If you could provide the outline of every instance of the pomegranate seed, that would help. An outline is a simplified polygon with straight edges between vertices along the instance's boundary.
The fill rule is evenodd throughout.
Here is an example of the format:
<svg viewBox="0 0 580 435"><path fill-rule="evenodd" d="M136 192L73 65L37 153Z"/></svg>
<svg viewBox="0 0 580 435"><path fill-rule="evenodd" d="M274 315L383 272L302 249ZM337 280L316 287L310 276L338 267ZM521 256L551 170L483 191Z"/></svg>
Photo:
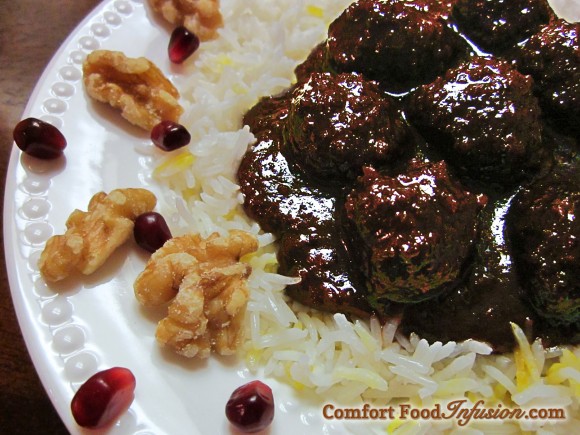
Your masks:
<svg viewBox="0 0 580 435"><path fill-rule="evenodd" d="M182 63L196 51L200 45L200 41L198 37L181 25L180 27L175 28L171 35L168 47L168 54L171 61L178 64Z"/></svg>
<svg viewBox="0 0 580 435"><path fill-rule="evenodd" d="M165 151L173 151L186 145L190 142L191 138L190 134L184 126L175 122L166 120L159 123L151 130L151 139L157 147Z"/></svg>
<svg viewBox="0 0 580 435"><path fill-rule="evenodd" d="M257 432L266 428L272 421L274 417L274 401L271 388L265 384L259 381L252 381L236 389L232 394L226 405L226 415L228 419L238 430L248 433Z"/></svg>
<svg viewBox="0 0 580 435"><path fill-rule="evenodd" d="M148 212L138 216L135 221L134 230L134 237L138 245L144 249L152 253L164 245L164 243L172 237L171 232L163 216L156 212Z"/></svg>
<svg viewBox="0 0 580 435"><path fill-rule="evenodd" d="M61 156L67 144L65 138L59 130L51 124L35 118L28 118L19 122L15 127L13 131L13 137L16 144L23 152L34 157L42 159L54 159Z"/></svg>
<svg viewBox="0 0 580 435"><path fill-rule="evenodd" d="M92 376L78 389L71 402L71 411L76 422L81 426L87 428L101 428L115 422L121 414L128 409L133 400L136 381L134 376L129 369L121 367L114 367L97 373Z"/></svg>

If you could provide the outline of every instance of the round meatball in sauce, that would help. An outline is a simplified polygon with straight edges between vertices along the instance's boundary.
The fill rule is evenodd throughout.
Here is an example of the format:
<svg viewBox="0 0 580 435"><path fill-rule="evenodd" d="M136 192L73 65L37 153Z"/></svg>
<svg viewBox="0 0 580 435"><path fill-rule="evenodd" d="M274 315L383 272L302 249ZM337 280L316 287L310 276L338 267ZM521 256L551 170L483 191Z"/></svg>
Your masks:
<svg viewBox="0 0 580 435"><path fill-rule="evenodd" d="M507 62L493 58L475 56L433 82L420 88L412 97L409 104L410 121L420 130L430 146L439 151L464 178L484 185L489 184L500 187L505 186L509 187L528 176L528 172L539 166L542 153L542 133L541 112L537 99L532 93L533 80L515 70Z"/></svg>
<svg viewBox="0 0 580 435"><path fill-rule="evenodd" d="M365 80L360 74L346 73L336 75L328 73L313 73L308 80L293 91L286 127L288 143L295 163L301 168L305 175L334 183L339 179L352 179L361 174L362 165L381 166L400 155L410 137L409 128L401 112L395 105L394 100L381 92L376 83Z"/></svg>
<svg viewBox="0 0 580 435"><path fill-rule="evenodd" d="M534 313L526 301L525 294L512 265L513 262L508 239L505 235L505 217L508 211L511 196L504 198L490 198L487 205L478 215L478 238L475 255L466 280L456 288L432 300L416 304L406 304L401 324L401 330L408 334L413 332L430 341L461 341L472 339L487 342L498 352L512 351L516 343L511 325L512 322L525 329L529 335L535 337L531 330L534 325Z"/></svg>
<svg viewBox="0 0 580 435"><path fill-rule="evenodd" d="M518 69L525 74L529 74L534 78L535 84L534 90L539 99L545 116L557 125L570 133L580 134L580 23L569 23L563 19L553 21L531 37L524 43L518 56Z"/></svg>
<svg viewBox="0 0 580 435"><path fill-rule="evenodd" d="M428 83L448 68L455 65L460 57L467 53L469 46L448 24L442 15L425 8L418 8L415 4L400 0L359 0L346 9L329 27L327 43L328 57L330 66L340 72L359 72L371 79L379 81L386 90L393 93L403 93L421 84Z"/></svg>
<svg viewBox="0 0 580 435"><path fill-rule="evenodd" d="M335 220L335 224L313 225L308 231L296 232L288 231L283 234L279 240L279 272L288 276L297 276L301 280L297 285L286 286L286 293L295 300L305 305L324 311L347 313L364 317L373 311L366 298L366 290L357 257L348 252L343 242L345 235L339 224Z"/></svg>
<svg viewBox="0 0 580 435"><path fill-rule="evenodd" d="M298 83L299 82L303 82L308 80L311 74L319 72L333 72L328 64L327 51L327 43L324 41L316 46L309 54L303 62L296 66L294 72Z"/></svg>
<svg viewBox="0 0 580 435"><path fill-rule="evenodd" d="M469 193L449 174L445 162L430 163L413 159L407 172L394 177L386 176L371 168L366 168L357 186L348 196L345 205L346 215L358 232L358 236L368 256L368 277L371 300L379 301L383 299L402 303L417 302L433 297L445 290L451 288L461 280L465 266L472 255L477 237L476 216L486 202L486 197Z"/></svg>
<svg viewBox="0 0 580 435"><path fill-rule="evenodd" d="M288 113L289 93L278 96L264 98L245 115L244 123L250 126L257 139L256 143L245 153L238 169L238 182L244 198L244 207L249 216L258 221L264 230L274 232L290 229L304 231L314 225L318 225L332 220L335 200L331 195L310 184L306 183L300 175L294 173L282 150L283 146L282 130Z"/></svg>
<svg viewBox="0 0 580 435"><path fill-rule="evenodd" d="M515 197L508 216L508 230L512 241L516 266L536 311L552 323L563 324L578 324L580 320L580 222L577 215L580 208L580 178L577 167L562 169L558 169L521 190Z"/></svg>
<svg viewBox="0 0 580 435"><path fill-rule="evenodd" d="M553 16L553 12L547 0L457 0L453 12L453 18L458 24L459 30L479 47L489 53L501 54L514 47L539 30L541 26L548 23Z"/></svg>

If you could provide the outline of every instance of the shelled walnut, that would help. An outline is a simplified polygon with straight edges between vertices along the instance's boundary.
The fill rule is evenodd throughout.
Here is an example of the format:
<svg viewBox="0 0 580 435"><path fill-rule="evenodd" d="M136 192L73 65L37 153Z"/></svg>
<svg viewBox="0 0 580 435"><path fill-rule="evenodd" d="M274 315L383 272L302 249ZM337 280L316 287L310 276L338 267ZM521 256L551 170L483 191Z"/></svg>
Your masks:
<svg viewBox="0 0 580 435"><path fill-rule="evenodd" d="M148 0L154 11L162 15L165 20L177 26L183 26L196 35L202 41L213 39L217 36L217 29L223 26L223 19L220 10L219 0Z"/></svg>
<svg viewBox="0 0 580 435"><path fill-rule="evenodd" d="M105 50L95 50L88 55L83 65L83 81L88 94L98 101L110 104L114 108L120 109L122 116L132 123L148 131L161 121L168 120L177 122L184 110L179 103L179 92L156 65L144 57L132 58L125 56L122 52Z"/></svg>
<svg viewBox="0 0 580 435"><path fill-rule="evenodd" d="M39 269L44 279L48 282L55 282L63 280L76 270L87 276L96 271L119 246L129 239L133 231L134 221L140 214L153 210L156 204L156 195L145 189L139 188L116 189L109 193L99 192L92 197L88 205L88 211L74 210L66 221L67 230L64 234L52 236L47 242L39 260Z"/></svg>
<svg viewBox="0 0 580 435"><path fill-rule="evenodd" d="M187 357L207 358L212 350L221 355L229 355L235 353L243 337L243 321L249 296L246 282L251 272L251 267L240 261L241 257L256 250L258 246L256 238L249 233L233 230L225 238L215 233L204 239L196 234L189 234L171 239L151 256L144 270L137 278L134 285L136 298L142 305L150 307L162 305L169 302L167 317L161 320L157 325L156 338L161 345L168 346L177 353Z"/></svg>

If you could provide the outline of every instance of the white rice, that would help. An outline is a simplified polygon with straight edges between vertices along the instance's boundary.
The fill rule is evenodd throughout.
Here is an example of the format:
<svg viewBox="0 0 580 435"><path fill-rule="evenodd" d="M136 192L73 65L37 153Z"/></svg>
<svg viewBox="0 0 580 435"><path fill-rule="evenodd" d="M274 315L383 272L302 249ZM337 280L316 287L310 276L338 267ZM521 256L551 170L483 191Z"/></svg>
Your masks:
<svg viewBox="0 0 580 435"><path fill-rule="evenodd" d="M491 428L497 433L518 433L525 430L547 433L567 433L580 424L580 350L543 349L540 343L528 343L520 329L515 329L520 345L517 355L491 355L491 348L486 344L469 340L463 343L428 343L416 336L406 337L398 333L396 323L381 324L375 319L350 321L343 315L320 314L287 299L283 292L285 286L296 282L295 278L276 275L275 239L244 215L241 205L243 201L236 182L236 172L240 159L254 139L248 128L241 125L242 115L262 97L280 92L292 84L294 67L303 61L312 48L325 38L328 25L349 4L351 0L221 0L225 24L217 40L202 44L195 61L175 80L187 109L182 120L193 136L189 148L161 156L154 174L166 191L161 205L163 214L170 217L173 233L198 232L205 236L217 231L222 233L234 228L249 231L259 238L261 250L247 260L254 269L249 281L251 292L247 318L247 340L242 353L249 368L289 384L299 391L307 391L319 398L320 403L353 404L357 407L363 400L378 407L407 402L419 408L463 398L473 404L482 398L488 407L502 403L507 407L564 407L567 417L566 423L535 420L503 421L501 425L473 421L468 426L470 433L487 433ZM379 429L399 433L451 432L460 428L457 421L394 420L378 424ZM347 424L353 432L368 433L369 425Z"/></svg>

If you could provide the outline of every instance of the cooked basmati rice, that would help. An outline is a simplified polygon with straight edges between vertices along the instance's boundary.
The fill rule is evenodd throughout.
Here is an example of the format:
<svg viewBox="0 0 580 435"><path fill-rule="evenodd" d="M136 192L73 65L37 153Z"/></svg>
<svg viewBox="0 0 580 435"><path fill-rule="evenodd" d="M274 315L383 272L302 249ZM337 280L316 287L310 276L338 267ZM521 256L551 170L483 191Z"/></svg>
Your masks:
<svg viewBox="0 0 580 435"><path fill-rule="evenodd" d="M187 71L174 78L187 107L182 120L192 134L191 146L165 156L157 155L154 176L164 188L162 211L170 220L174 234L196 232L206 235L236 228L254 233L260 241L260 251L244 259L254 268L249 283L251 294L247 317L247 339L242 352L248 368L287 383L299 391L311 391L322 403L353 404L357 407L363 400L378 407L405 402L424 408L465 397L472 405L482 398L489 407L502 403L506 407L562 407L566 409L567 421L515 420L494 424L472 421L468 427L472 433L517 433L526 430L548 433L565 433L580 424L580 349L543 349L540 342L529 343L520 328L513 326L520 348L512 355L492 355L488 344L469 340L463 343L429 343L414 335L406 337L397 332L397 324L394 320L381 326L377 319L349 321L344 315L320 313L287 299L283 291L285 286L296 282L296 278L276 274L275 238L246 217L241 206L243 200L236 182L236 172L240 159L254 138L248 128L241 125L242 115L262 97L280 92L292 84L294 67L303 60L314 46L325 38L328 25L349 4L351 0L279 0L267 2L260 0L221 0L225 24L217 40L204 43ZM459 428L457 421L396 420L376 425L344 424L354 433L367 433L372 430L406 433L424 433L451 432Z"/></svg>

